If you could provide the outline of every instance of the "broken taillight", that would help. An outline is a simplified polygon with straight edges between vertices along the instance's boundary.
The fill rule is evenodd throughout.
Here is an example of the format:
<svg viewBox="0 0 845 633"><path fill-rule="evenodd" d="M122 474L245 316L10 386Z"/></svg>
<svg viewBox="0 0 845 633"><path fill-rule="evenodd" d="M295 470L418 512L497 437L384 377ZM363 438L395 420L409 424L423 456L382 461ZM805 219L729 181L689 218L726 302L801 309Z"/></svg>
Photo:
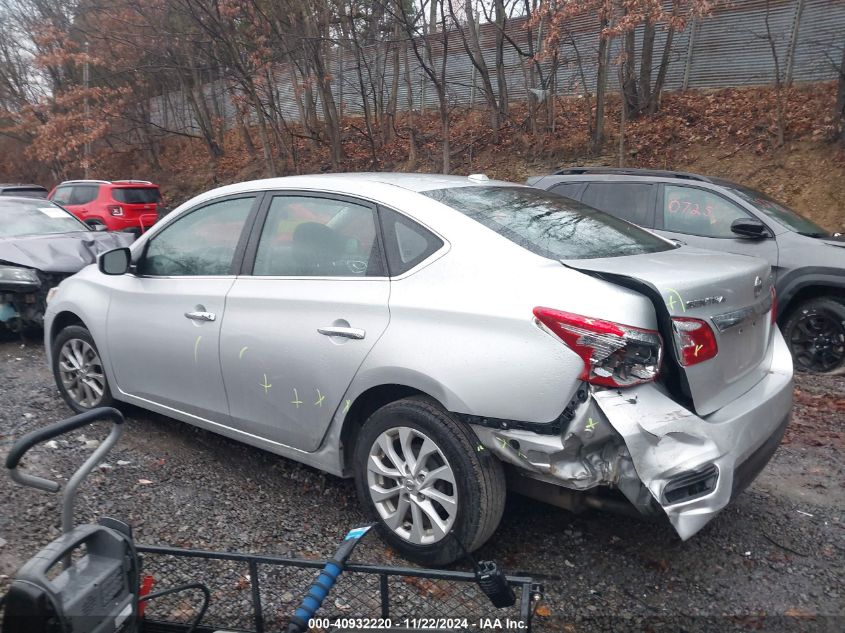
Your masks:
<svg viewBox="0 0 845 633"><path fill-rule="evenodd" d="M716 356L718 352L718 348L714 333L708 324L704 321L699 319L683 317L673 317L672 321L674 338L680 364L684 366L691 366L710 359Z"/></svg>
<svg viewBox="0 0 845 633"><path fill-rule="evenodd" d="M654 380L659 373L662 356L662 339L657 331L639 328L537 306L533 312L538 322L546 327L582 358L584 366L580 379L595 385L614 387L626 387Z"/></svg>

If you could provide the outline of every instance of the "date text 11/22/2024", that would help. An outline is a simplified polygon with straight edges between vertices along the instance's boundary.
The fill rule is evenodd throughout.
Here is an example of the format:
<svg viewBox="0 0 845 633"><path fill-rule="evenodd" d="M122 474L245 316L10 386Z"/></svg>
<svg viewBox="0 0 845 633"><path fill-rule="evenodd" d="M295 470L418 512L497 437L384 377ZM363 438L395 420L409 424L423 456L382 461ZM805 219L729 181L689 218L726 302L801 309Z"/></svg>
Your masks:
<svg viewBox="0 0 845 633"><path fill-rule="evenodd" d="M339 633L353 633L380 632L399 633L403 632L414 633L424 631L428 633L454 633L458 631L485 631L527 630L528 626L526 622L518 619L506 618L482 618L472 621L467 618L405 618L394 620L387 618L314 618L308 621L309 629L322 630L335 630Z"/></svg>

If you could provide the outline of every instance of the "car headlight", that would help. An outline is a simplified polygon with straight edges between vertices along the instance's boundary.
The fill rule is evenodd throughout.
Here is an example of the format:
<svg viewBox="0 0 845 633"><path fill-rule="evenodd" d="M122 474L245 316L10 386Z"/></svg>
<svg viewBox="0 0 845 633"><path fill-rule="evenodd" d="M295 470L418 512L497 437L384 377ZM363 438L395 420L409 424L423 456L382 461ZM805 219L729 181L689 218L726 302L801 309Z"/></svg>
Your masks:
<svg viewBox="0 0 845 633"><path fill-rule="evenodd" d="M14 266L0 266L0 285L16 287L29 287L36 288L40 285L40 281L36 271L32 269Z"/></svg>

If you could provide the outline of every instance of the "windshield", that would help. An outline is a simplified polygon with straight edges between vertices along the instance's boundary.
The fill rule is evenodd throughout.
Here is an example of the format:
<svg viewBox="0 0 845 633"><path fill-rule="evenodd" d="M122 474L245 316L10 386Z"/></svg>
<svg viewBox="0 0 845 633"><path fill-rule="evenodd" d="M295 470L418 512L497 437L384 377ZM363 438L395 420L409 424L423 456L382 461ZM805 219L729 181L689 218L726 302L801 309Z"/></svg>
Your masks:
<svg viewBox="0 0 845 633"><path fill-rule="evenodd" d="M88 227L62 208L46 200L0 199L0 237L13 237L27 235L38 235L53 234L82 231L89 231Z"/></svg>
<svg viewBox="0 0 845 633"><path fill-rule="evenodd" d="M469 186L425 191L425 195L447 205L536 254L553 259L583 259L612 257L666 251L676 246L634 225L560 195L529 187L487 186Z"/></svg>
<svg viewBox="0 0 845 633"><path fill-rule="evenodd" d="M124 188L114 188L112 191L113 198L117 201L127 204L152 204L160 201L160 193L158 188L154 187L126 187Z"/></svg>
<svg viewBox="0 0 845 633"><path fill-rule="evenodd" d="M763 193L758 191L743 187L732 185L731 189L740 197L751 204L771 218L777 221L786 227L800 234L812 237L826 237L830 234L821 227Z"/></svg>

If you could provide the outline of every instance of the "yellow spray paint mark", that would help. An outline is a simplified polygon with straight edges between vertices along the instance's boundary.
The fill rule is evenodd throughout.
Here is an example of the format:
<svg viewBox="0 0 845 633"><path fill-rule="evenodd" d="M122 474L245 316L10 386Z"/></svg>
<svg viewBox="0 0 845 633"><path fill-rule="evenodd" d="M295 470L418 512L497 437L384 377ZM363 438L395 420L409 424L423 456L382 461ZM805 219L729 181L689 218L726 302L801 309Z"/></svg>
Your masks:
<svg viewBox="0 0 845 633"><path fill-rule="evenodd" d="M703 347L704 346L700 344L695 346L694 356L697 357L699 352Z"/></svg>
<svg viewBox="0 0 845 633"><path fill-rule="evenodd" d="M272 384L268 382L267 376L266 373L262 375L264 379L262 384L261 385L264 389L266 396L271 386L272 388Z"/></svg>
<svg viewBox="0 0 845 633"><path fill-rule="evenodd" d="M485 450L483 445L479 444L476 449L479 453L484 451Z"/></svg>
<svg viewBox="0 0 845 633"><path fill-rule="evenodd" d="M304 402L299 399L298 393L296 388L293 389L294 396L294 400L291 401L291 404L293 404L296 406L297 410L303 403Z"/></svg>
<svg viewBox="0 0 845 633"><path fill-rule="evenodd" d="M496 439L500 442L502 449L504 449L508 448L508 444L506 440L505 439L501 437L497 437Z"/></svg>
<svg viewBox="0 0 845 633"><path fill-rule="evenodd" d="M590 417L589 419L588 417L588 422L585 427L584 431L594 431L597 425L597 423Z"/></svg>
<svg viewBox="0 0 845 633"><path fill-rule="evenodd" d="M316 388L317 396L317 401L313 404L316 406L322 407L322 404L325 398L325 396L321 394L320 390Z"/></svg>
<svg viewBox="0 0 845 633"><path fill-rule="evenodd" d="M240 350L239 355L239 359L242 359L244 354L248 349L248 348L249 347L245 346Z"/></svg>
<svg viewBox="0 0 845 633"><path fill-rule="evenodd" d="M346 399L343 411L344 415L346 412L347 414L350 409L351 405L351 401L350 399Z"/></svg>
<svg viewBox="0 0 845 633"><path fill-rule="evenodd" d="M198 348L202 338L200 334L196 339L194 347L194 358L195 364L198 363Z"/></svg>
<svg viewBox="0 0 845 633"><path fill-rule="evenodd" d="M667 288L668 293L666 304L670 311L674 310L675 304L677 298L677 302L680 307L682 312L685 312L685 303L679 292L671 288Z"/></svg>

